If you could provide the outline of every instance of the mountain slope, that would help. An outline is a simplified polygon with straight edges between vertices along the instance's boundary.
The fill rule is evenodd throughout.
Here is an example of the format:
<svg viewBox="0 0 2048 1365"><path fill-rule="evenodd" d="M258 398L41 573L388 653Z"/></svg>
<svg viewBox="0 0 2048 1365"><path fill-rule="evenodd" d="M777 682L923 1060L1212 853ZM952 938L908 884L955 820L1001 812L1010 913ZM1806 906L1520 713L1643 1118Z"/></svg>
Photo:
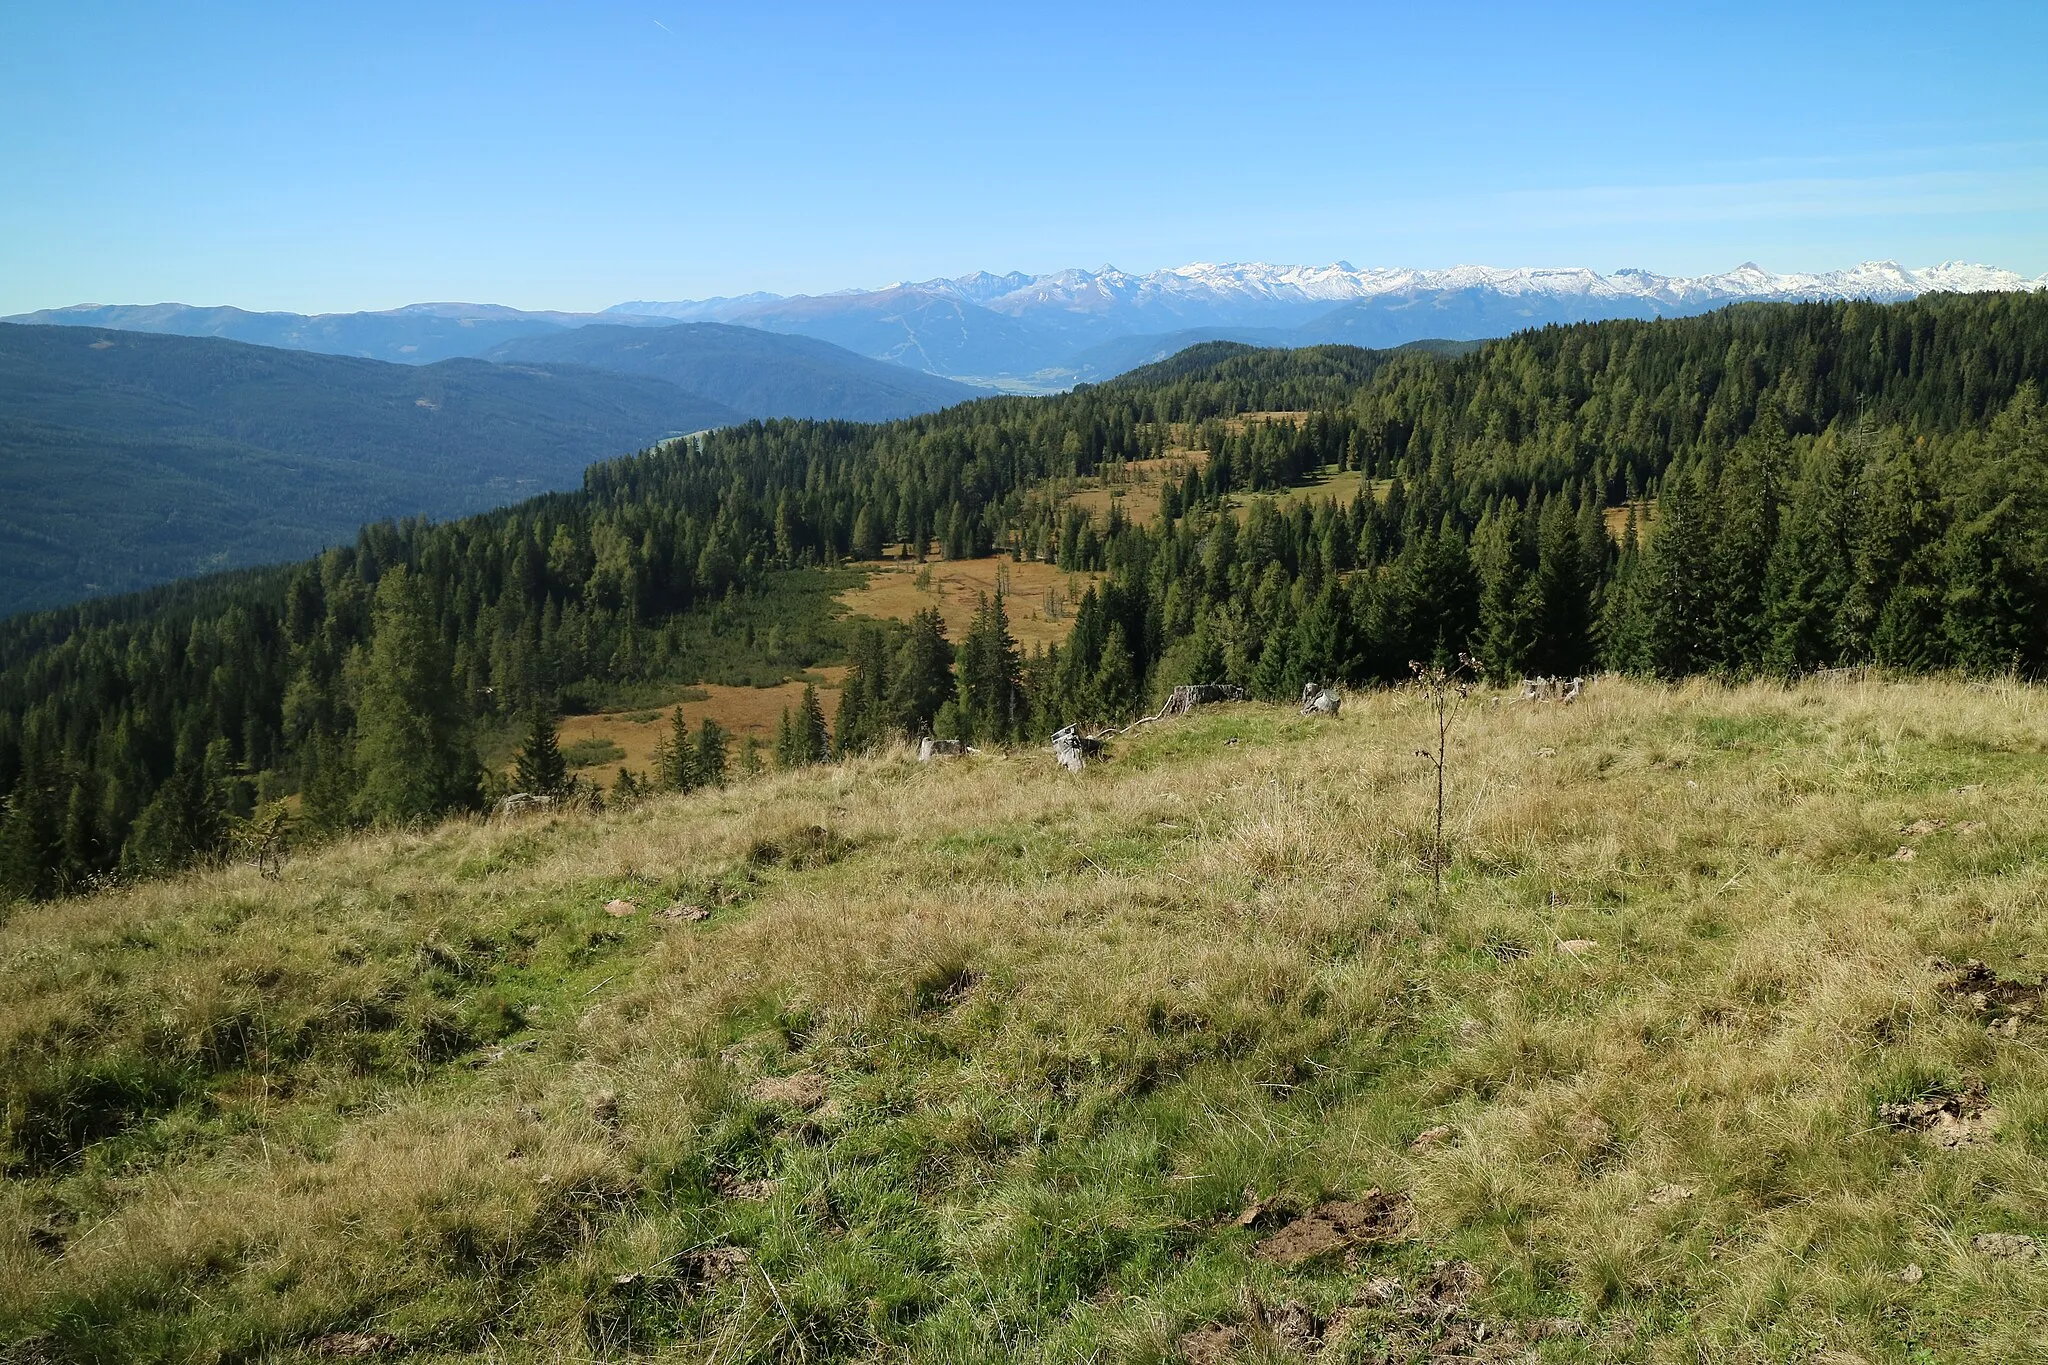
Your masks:
<svg viewBox="0 0 2048 1365"><path fill-rule="evenodd" d="M493 305L428 302L386 311L309 315L284 312L251 312L231 307L195 307L181 304L80 306L36 312L0 320L22 324L85 326L194 337L219 337L258 345L415 364L478 355L496 345L521 337L549 334L584 324L590 315L524 311ZM626 325L628 318L608 317L607 322Z"/></svg>
<svg viewBox="0 0 2048 1365"><path fill-rule="evenodd" d="M2037 1008L2048 819L2034 769L2048 711L2037 689L1930 681L1670 688L1612 680L1570 708L1475 696L1452 731L1450 860L1441 896L1429 882L1431 716L1407 693L1356 694L1334 721L1243 703L1140 729L1074 779L1030 748L920 766L902 750L620 810L362 836L290 861L274 881L245 866L16 912L1 928L0 1335L25 1360L609 1359L1052 1362L1335 1361L2038 1361L2048 1326L2044 1035Z"/></svg>
<svg viewBox="0 0 2048 1365"><path fill-rule="evenodd" d="M544 491L577 487L587 464L674 434L740 420L736 412L656 380L577 367L500 366L467 359L413 367L201 339L80 328L0 325L0 615L224 568L296 558L351 535L365 521L420 515L444 519Z"/></svg>
<svg viewBox="0 0 2048 1365"><path fill-rule="evenodd" d="M980 390L915 369L878 361L812 337L780 335L750 327L697 322L651 328L600 324L510 341L483 353L488 360L568 363L659 378L753 417L805 417L879 421L918 414L987 395Z"/></svg>

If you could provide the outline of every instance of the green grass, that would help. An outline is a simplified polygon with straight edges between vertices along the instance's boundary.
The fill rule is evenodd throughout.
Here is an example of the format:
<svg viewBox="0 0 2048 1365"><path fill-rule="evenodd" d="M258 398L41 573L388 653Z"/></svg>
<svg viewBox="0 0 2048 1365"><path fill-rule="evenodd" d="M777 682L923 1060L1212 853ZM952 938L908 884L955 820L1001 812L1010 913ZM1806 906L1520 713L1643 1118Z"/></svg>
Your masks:
<svg viewBox="0 0 2048 1365"><path fill-rule="evenodd" d="M240 868L16 913L1 929L0 1341L35 1361L315 1359L355 1332L383 1355L438 1359L1174 1361L1189 1331L1216 1323L1247 1362L1295 1359L1290 1313L1325 1321L1319 1360L1738 1361L2032 1361L2048 1327L2048 1257L2003 1259L1974 1245L1981 1232L2048 1236L2048 1100L2037 1020L1991 1033L1926 960L1979 958L2008 981L2040 981L2048 817L2037 795L2048 699L2030 689L1939 684L1665 690L1602 682L1575 708L1476 700L1453 737L1450 868L1440 904L1419 861L1430 819L1421 712L1405 694L1355 697L1335 723L1245 704L1138 731L1077 779L1033 751L921 767L897 753L617 812L377 837L310 854L271 884ZM1271 1226L1237 1226L1248 1198L1271 1201L1269 1221L1378 1187L1412 1200L1413 1223L1396 1238L1290 1268L1256 1254ZM1883 1121L1878 1105L1973 1092L1990 1105L1972 1142L1952 1149ZM671 903L708 908L705 922L656 920Z"/></svg>

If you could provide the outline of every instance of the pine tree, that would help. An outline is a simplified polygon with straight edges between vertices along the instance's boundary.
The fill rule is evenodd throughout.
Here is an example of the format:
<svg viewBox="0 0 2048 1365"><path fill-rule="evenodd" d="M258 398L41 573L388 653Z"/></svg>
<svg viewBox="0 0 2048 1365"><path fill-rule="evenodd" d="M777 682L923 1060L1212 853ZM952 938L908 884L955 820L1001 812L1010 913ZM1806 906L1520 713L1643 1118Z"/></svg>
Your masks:
<svg viewBox="0 0 2048 1365"><path fill-rule="evenodd" d="M1136 665L1126 641L1123 626L1112 626L1093 679L1093 686L1100 717L1114 721L1126 719L1135 714L1139 701L1139 680L1136 674Z"/></svg>
<svg viewBox="0 0 2048 1365"><path fill-rule="evenodd" d="M1640 676L1655 673L1655 659L1650 623L1649 579L1642 553L1636 503L1632 499L1627 505L1625 526L1613 576L1605 594L1599 626L1599 656L1606 668Z"/></svg>
<svg viewBox="0 0 2048 1365"><path fill-rule="evenodd" d="M1590 567L1582 518L1575 515L1567 498L1556 494L1544 501L1538 520L1536 572L1534 578L1533 644L1531 662L1534 672L1548 676L1575 676L1589 670L1593 651L1593 596L1597 582L1598 563Z"/></svg>
<svg viewBox="0 0 2048 1365"><path fill-rule="evenodd" d="M1640 573L1648 668L1659 676L1674 678L1715 667L1716 626L1719 612L1714 575L1718 559L1710 491L1702 485L1707 471L1696 468L1675 472L1665 479L1658 501L1656 531L1643 555Z"/></svg>
<svg viewBox="0 0 2048 1365"><path fill-rule="evenodd" d="M1529 573L1525 515L1511 500L1481 522L1472 540L1471 558L1479 581L1479 631L1475 653L1486 676L1500 682L1536 671L1531 662L1548 642L1540 636L1544 603L1541 576Z"/></svg>
<svg viewBox="0 0 2048 1365"><path fill-rule="evenodd" d="M24 769L0 816L0 905L10 898L37 899L55 895L59 888L59 870L62 851L61 812L53 774L42 763L32 760Z"/></svg>
<svg viewBox="0 0 2048 1365"><path fill-rule="evenodd" d="M707 716L701 720L695 746L695 763L698 776L702 784L708 786L723 786L727 778L729 733L711 717Z"/></svg>
<svg viewBox="0 0 2048 1365"><path fill-rule="evenodd" d="M952 648L946 636L943 620L936 608L926 608L913 615L889 675L888 708L895 726L913 738L929 733L939 709L955 695Z"/></svg>
<svg viewBox="0 0 2048 1365"><path fill-rule="evenodd" d="M788 770L803 766L809 761L804 751L801 727L789 707L785 706L779 714L773 752L774 761L777 769Z"/></svg>
<svg viewBox="0 0 2048 1365"><path fill-rule="evenodd" d="M1847 444L1829 441L1812 451L1783 516L1765 575L1764 627L1766 638L1762 667L1771 674L1791 676L1836 662L1839 624L1853 580L1854 552L1859 536L1860 468Z"/></svg>
<svg viewBox="0 0 2048 1365"><path fill-rule="evenodd" d="M797 744L804 763L815 763L829 760L831 753L830 735L820 698L814 685L806 683L794 725Z"/></svg>
<svg viewBox="0 0 2048 1365"><path fill-rule="evenodd" d="M1762 667L1770 643L1766 609L1768 567L1778 532L1780 490L1790 449L1774 405L1764 405L1750 431L1721 464L1712 507L1716 518L1709 572L1713 590L1711 649L1713 665L1729 673L1750 673Z"/></svg>
<svg viewBox="0 0 2048 1365"><path fill-rule="evenodd" d="M372 641L359 662L358 755L362 777L357 807L367 819L403 823L434 819L454 809L475 808L481 801L481 768L469 737L466 716L451 679L452 659L424 583L401 565L391 568L377 588Z"/></svg>
<svg viewBox="0 0 2048 1365"><path fill-rule="evenodd" d="M538 704L532 708L527 738L514 759L514 785L519 791L540 796L556 796L567 790L569 783L567 763L559 748L557 727L552 714Z"/></svg>
<svg viewBox="0 0 2048 1365"><path fill-rule="evenodd" d="M699 759L698 746L681 706L677 705L671 712L669 731L657 744L655 759L656 779L664 789L673 792L691 792L704 784L705 779Z"/></svg>
<svg viewBox="0 0 2048 1365"><path fill-rule="evenodd" d="M1021 660L1014 640L1010 635L1001 597L991 598L983 594L960 652L960 722L967 742L1002 744L1015 737L1023 719Z"/></svg>
<svg viewBox="0 0 2048 1365"><path fill-rule="evenodd" d="M856 636L852 652L850 670L844 684L834 728L840 755L844 756L871 748L881 741L890 727L889 704L888 650L879 627L864 627Z"/></svg>

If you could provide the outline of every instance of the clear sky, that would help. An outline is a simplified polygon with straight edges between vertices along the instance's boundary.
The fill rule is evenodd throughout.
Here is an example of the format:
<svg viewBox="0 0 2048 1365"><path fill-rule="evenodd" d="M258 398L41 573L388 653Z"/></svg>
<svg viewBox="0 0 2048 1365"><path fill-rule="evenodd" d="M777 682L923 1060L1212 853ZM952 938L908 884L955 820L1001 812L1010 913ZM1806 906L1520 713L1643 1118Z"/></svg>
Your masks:
<svg viewBox="0 0 2048 1365"><path fill-rule="evenodd" d="M1884 257L1915 267L1951 257L2048 272L2048 9L2043 0L1998 4L1305 4L978 4L420 3L106 4L88 0L0 0L0 313L83 302L180 302L323 312L450 299L569 309L747 291L811 292L968 272L1115 264L1136 271L1202 260L1418 265L1580 265L1698 274L1752 259L1771 269L1823 269Z"/></svg>

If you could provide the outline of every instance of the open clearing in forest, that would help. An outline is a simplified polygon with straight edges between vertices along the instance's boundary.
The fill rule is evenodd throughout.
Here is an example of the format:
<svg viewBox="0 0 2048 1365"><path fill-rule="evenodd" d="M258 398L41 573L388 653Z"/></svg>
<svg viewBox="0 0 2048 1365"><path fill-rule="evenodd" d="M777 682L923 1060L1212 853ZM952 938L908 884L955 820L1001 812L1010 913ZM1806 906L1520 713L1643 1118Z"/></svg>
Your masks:
<svg viewBox="0 0 2048 1365"><path fill-rule="evenodd" d="M994 596L1000 575L1007 579L1005 607L1012 636L1025 649L1064 643L1072 627L1072 611L1098 574L1069 573L1042 562L1016 562L1005 555L973 560L930 560L923 564L895 560L870 570L864 584L840 594L837 600L856 615L885 620L908 620L919 611L936 605L946 625L948 636L956 645L963 639L981 595Z"/></svg>
<svg viewBox="0 0 2048 1365"><path fill-rule="evenodd" d="M578 776L608 789L614 784L619 766L626 766L645 778L652 775L654 747L670 733L672 706L681 704L693 730L708 716L733 735L735 757L741 740L750 735L772 746L781 710L798 708L806 681L797 679L769 688L738 687L707 684L678 689L679 697L661 706L566 716L559 722L559 741L565 751L582 742L609 741L623 753L575 770ZM828 721L834 716L847 668L840 664L809 669L804 677L815 680Z"/></svg>

